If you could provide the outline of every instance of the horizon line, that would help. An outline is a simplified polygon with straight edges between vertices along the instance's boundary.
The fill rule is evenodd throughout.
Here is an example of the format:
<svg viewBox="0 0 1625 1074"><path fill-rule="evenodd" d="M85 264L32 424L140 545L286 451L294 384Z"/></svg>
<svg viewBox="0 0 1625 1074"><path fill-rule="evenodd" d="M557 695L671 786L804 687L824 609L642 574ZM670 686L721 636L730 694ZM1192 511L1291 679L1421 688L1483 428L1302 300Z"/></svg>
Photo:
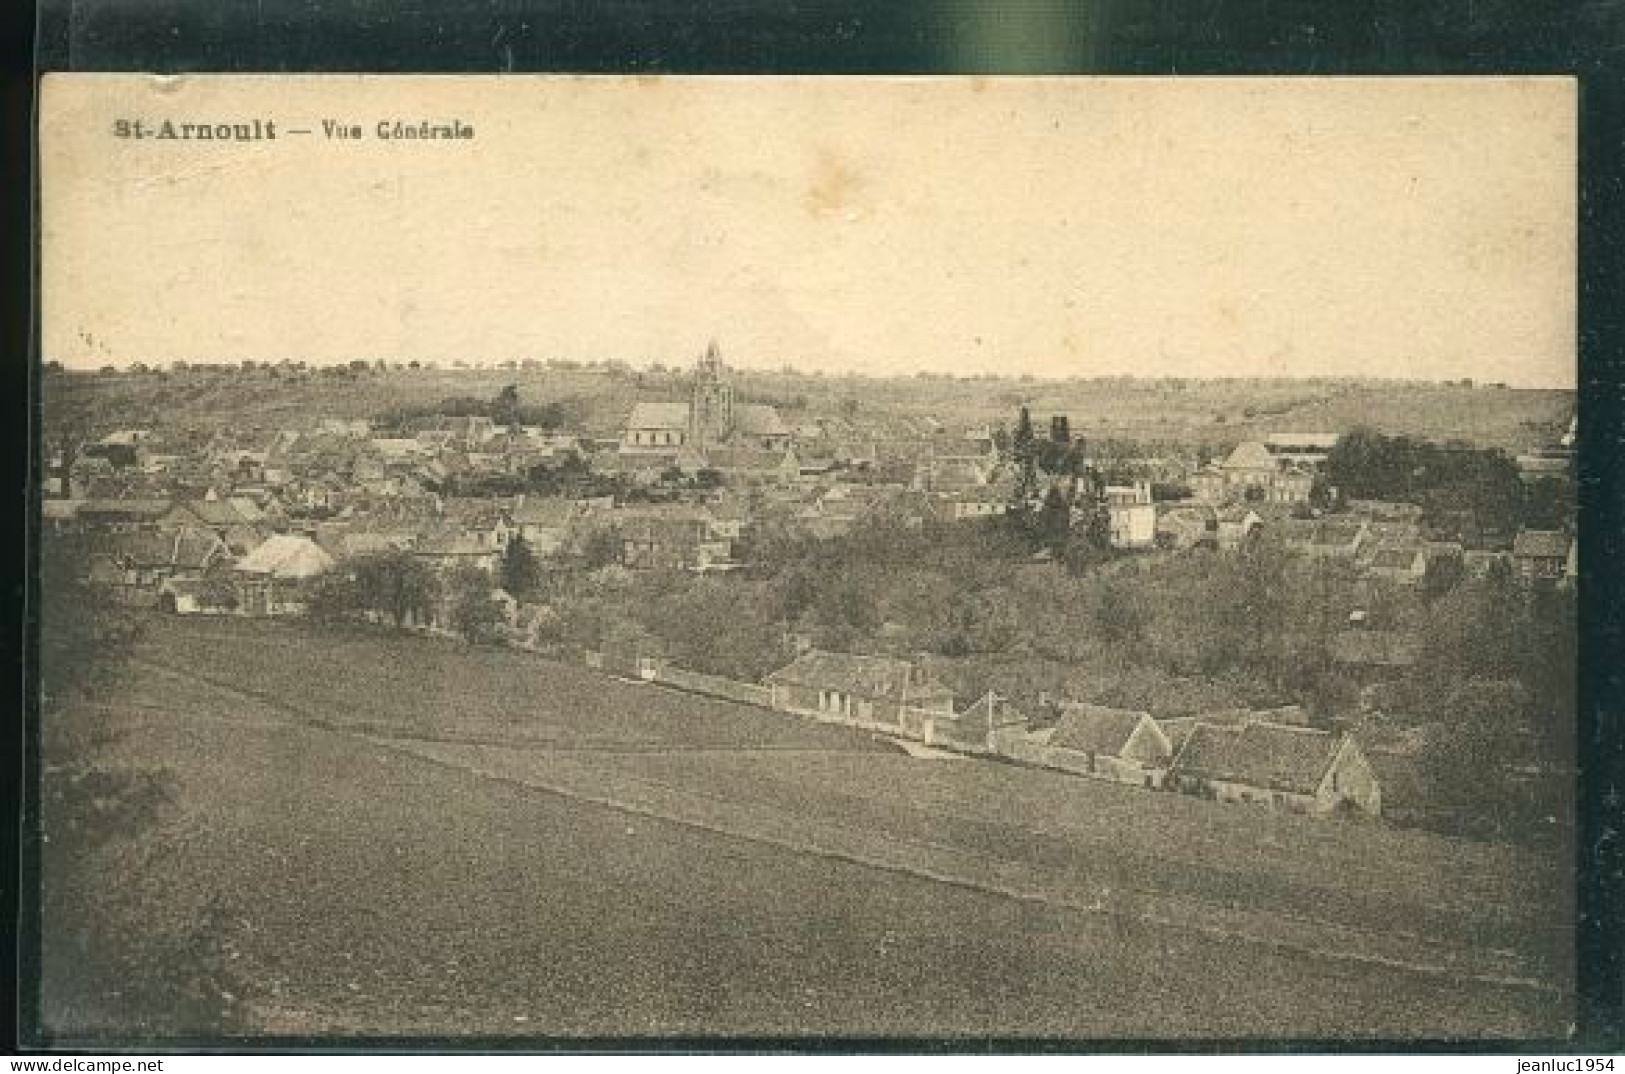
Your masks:
<svg viewBox="0 0 1625 1074"><path fill-rule="evenodd" d="M1215 371L1199 374L1108 372L1066 374L920 368L909 371L875 372L860 368L832 369L786 362L776 365L745 365L724 361L729 370L759 376L788 376L824 380L903 381L921 379L1059 384L1098 381L1161 382L1315 382L1367 384L1411 384L1510 390L1578 392L1578 384L1490 381L1474 377L1402 376L1349 373L1228 373ZM139 366L147 373L169 373L199 369L289 369L302 364L305 369L346 368L363 361L372 372L384 361L388 372L534 372L552 369L601 372L628 371L663 374L684 373L698 360L675 361L661 358L603 358L539 357L486 359L359 356L351 358L312 359L294 358L195 358L107 360L99 364L55 361L63 373L99 375L110 369L122 374L136 373ZM41 359L36 368L43 373L53 360Z"/></svg>

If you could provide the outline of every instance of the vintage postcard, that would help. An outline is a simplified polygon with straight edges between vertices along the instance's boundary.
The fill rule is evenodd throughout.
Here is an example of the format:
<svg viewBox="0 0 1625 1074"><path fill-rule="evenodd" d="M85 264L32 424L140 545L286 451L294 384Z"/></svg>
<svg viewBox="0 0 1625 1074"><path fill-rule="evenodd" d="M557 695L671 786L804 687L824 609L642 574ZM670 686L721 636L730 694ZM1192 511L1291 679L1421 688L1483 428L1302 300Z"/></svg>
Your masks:
<svg viewBox="0 0 1625 1074"><path fill-rule="evenodd" d="M50 75L41 104L40 629L40 1041L66 1043L410 1037L432 1040L1564 1040L1574 1023L1576 91L1571 79L712 78Z"/></svg>

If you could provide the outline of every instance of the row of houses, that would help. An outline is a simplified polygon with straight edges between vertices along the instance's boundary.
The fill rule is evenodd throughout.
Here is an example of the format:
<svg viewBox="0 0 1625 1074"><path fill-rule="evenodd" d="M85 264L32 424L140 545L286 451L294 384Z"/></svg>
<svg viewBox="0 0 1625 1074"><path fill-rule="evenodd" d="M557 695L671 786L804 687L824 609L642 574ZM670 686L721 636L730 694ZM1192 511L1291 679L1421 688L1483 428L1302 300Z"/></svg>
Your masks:
<svg viewBox="0 0 1625 1074"><path fill-rule="evenodd" d="M1117 508L1113 508L1113 544L1118 547L1141 549L1153 547L1177 550L1205 547L1233 553L1248 548L1298 557L1348 562L1367 577L1403 586L1420 585L1441 560L1455 566L1460 577L1484 579L1498 572L1520 581L1575 581L1578 575L1578 543L1573 534L1563 531L1520 530L1510 549L1468 549L1461 542L1428 540L1417 515L1396 519L1365 513L1383 508L1409 508L1415 505L1358 505L1337 514L1309 517L1280 513L1262 505L1235 504L1219 507L1195 504L1155 505L1154 532L1150 541L1145 540L1143 528L1119 539Z"/></svg>
<svg viewBox="0 0 1625 1074"><path fill-rule="evenodd" d="M811 649L764 680L776 709L876 731L959 752L989 756L1154 790L1170 790L1226 802L1262 803L1299 813L1318 815L1349 812L1378 817L1383 811L1382 789L1376 771L1353 736L1310 727L1301 709L1266 712L1235 712L1160 721L1148 714L1081 703L1065 703L1052 718L1039 725L992 692L958 712L951 691L931 679L920 666L902 658L829 652Z"/></svg>

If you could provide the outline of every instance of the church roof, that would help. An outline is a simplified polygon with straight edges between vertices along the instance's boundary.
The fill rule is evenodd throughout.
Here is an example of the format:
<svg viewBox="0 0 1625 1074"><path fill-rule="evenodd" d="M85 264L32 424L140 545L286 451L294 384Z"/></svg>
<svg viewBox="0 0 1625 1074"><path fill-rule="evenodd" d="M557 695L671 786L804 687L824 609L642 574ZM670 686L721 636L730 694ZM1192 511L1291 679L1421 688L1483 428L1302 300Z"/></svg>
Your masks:
<svg viewBox="0 0 1625 1074"><path fill-rule="evenodd" d="M641 402L635 404L626 423L627 429L685 430L688 424L690 409L687 403L653 402Z"/></svg>

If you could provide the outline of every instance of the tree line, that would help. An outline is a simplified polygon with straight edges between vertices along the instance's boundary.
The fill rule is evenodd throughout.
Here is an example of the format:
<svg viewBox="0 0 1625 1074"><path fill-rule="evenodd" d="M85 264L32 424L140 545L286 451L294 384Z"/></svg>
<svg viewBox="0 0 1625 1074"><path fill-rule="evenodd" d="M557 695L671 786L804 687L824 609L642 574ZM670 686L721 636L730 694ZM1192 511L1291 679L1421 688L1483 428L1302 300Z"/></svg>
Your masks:
<svg viewBox="0 0 1625 1074"><path fill-rule="evenodd" d="M550 430L559 430L579 427L587 417L587 404L580 396L570 396L537 404L521 402L517 385L506 385L494 397L451 396L429 404L405 404L394 407L378 415L376 421L381 427L393 429L419 429L441 419L475 417L489 418L499 427L529 426Z"/></svg>
<svg viewBox="0 0 1625 1074"><path fill-rule="evenodd" d="M505 614L495 592L498 587L517 599L532 592L539 578L539 564L527 541L516 534L501 553L495 578L477 565L463 565L448 571L437 570L422 558L405 550L387 550L360 555L347 560L343 568L325 575L314 584L307 607L312 620L329 625L366 620L402 630L410 626L439 625L447 627L474 644L500 641Z"/></svg>
<svg viewBox="0 0 1625 1074"><path fill-rule="evenodd" d="M1470 540L1506 536L1526 525L1555 528L1567 524L1572 508L1572 494L1564 492L1568 482L1557 480L1526 485L1514 460L1501 450L1432 442L1407 436L1388 436L1368 428L1356 428L1341 436L1329 453L1325 465L1325 480L1345 499L1372 499L1414 503L1423 507L1424 519L1432 528Z"/></svg>

